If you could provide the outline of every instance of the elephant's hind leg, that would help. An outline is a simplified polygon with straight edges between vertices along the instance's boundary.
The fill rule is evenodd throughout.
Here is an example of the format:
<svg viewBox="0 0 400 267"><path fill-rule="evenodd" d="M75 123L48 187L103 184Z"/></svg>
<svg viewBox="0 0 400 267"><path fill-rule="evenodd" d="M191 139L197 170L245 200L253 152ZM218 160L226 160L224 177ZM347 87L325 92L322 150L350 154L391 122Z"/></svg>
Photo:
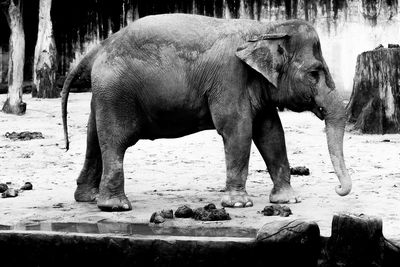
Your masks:
<svg viewBox="0 0 400 267"><path fill-rule="evenodd" d="M253 126L253 140L265 162L273 182L273 188L270 194L270 202L275 203L294 203L302 201L290 185L290 169L286 149L284 133L277 110L272 107L270 111L266 112L267 116L259 117L256 118Z"/></svg>
<svg viewBox="0 0 400 267"><path fill-rule="evenodd" d="M84 165L77 180L77 187L74 196L76 201L81 202L91 202L96 200L98 195L100 182L102 171L102 166L101 153L98 139L96 126L95 115L93 109L90 114L88 123L87 132L87 144L85 160Z"/></svg>
<svg viewBox="0 0 400 267"><path fill-rule="evenodd" d="M110 114L107 107L104 104L104 108L100 110L104 114L98 114L96 121L98 128L98 133L100 146L102 157L103 170L99 190L99 196L97 202L97 206L104 211L126 211L132 209L130 202L125 194L124 187L124 178L123 161L126 149L130 146L134 145L138 140L138 130L136 124L135 114L131 114L131 116L121 116L122 113Z"/></svg>

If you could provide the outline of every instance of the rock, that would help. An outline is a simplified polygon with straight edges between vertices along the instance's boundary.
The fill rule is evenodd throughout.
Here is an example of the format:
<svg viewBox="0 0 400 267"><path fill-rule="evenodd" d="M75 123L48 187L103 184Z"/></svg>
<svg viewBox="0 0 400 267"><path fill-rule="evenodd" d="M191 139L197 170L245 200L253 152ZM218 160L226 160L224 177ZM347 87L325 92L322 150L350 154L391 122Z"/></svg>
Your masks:
<svg viewBox="0 0 400 267"><path fill-rule="evenodd" d="M381 49L385 47L381 44L379 46L374 49L375 50Z"/></svg>
<svg viewBox="0 0 400 267"><path fill-rule="evenodd" d="M180 218L191 218L193 215L193 211L189 206L185 205L184 206L180 206L175 212L175 217Z"/></svg>
<svg viewBox="0 0 400 267"><path fill-rule="evenodd" d="M290 169L290 174L293 175L301 175L305 176L310 175L310 172L308 168L304 166L299 166L291 168Z"/></svg>
<svg viewBox="0 0 400 267"><path fill-rule="evenodd" d="M27 182L19 189L24 190L32 190L33 189L33 185L29 182Z"/></svg>
<svg viewBox="0 0 400 267"><path fill-rule="evenodd" d="M193 217L195 220L206 221L214 221L229 220L231 219L229 213L226 212L224 208L218 209L210 209L210 207L209 206L207 210L203 207L204 208L198 208L193 211Z"/></svg>
<svg viewBox="0 0 400 267"><path fill-rule="evenodd" d="M14 197L18 196L18 190L12 188L8 188L6 191L1 194L2 198L7 198Z"/></svg>
<svg viewBox="0 0 400 267"><path fill-rule="evenodd" d="M276 216L287 217L292 214L291 209L287 206L280 206L282 205L274 204L276 205L269 206L265 206L263 210L260 212L265 216Z"/></svg>
<svg viewBox="0 0 400 267"><path fill-rule="evenodd" d="M162 210L160 213L161 216L166 219L173 219L173 210L171 209L167 210Z"/></svg>
<svg viewBox="0 0 400 267"><path fill-rule="evenodd" d="M1 183L0 184L0 193L1 193L5 192L8 188L7 184Z"/></svg>

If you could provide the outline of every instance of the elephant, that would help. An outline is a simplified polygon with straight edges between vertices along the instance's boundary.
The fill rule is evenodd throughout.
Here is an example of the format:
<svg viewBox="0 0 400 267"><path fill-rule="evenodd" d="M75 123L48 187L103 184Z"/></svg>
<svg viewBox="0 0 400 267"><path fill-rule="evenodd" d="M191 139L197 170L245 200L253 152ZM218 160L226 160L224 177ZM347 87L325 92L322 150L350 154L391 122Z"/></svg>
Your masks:
<svg viewBox="0 0 400 267"><path fill-rule="evenodd" d="M85 162L78 178L74 198L80 202L96 202L101 211L124 211L133 209L124 191L123 159L126 149L141 139L177 138L203 130L214 129L222 136L224 146L226 167L226 188L220 204L225 207L248 207L254 205L246 190L251 143L253 142L263 158L273 183L269 198L271 203L296 203L302 200L290 185L290 170L282 125L276 107L284 107L296 112L311 111L320 119L325 121L328 149L334 170L340 182L336 189L337 195L344 196L351 191L352 183L345 164L343 152L343 141L346 116L345 108L323 57L319 37L312 25L303 20L290 20L279 22L265 22L241 19L225 19L185 14L161 14L138 19L109 37L89 52L68 74L62 90L62 115L65 143L68 151L67 107L69 88L76 79L89 79L92 88L91 109L88 122Z"/></svg>

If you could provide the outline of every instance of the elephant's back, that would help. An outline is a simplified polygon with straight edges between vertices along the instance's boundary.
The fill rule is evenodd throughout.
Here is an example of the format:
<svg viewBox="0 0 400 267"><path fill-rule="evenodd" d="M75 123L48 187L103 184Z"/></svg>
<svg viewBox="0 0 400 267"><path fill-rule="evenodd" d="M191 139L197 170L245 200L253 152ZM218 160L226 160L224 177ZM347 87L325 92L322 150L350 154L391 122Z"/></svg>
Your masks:
<svg viewBox="0 0 400 267"><path fill-rule="evenodd" d="M223 23L223 20L213 18L194 15L176 14L168 14L164 15L149 16L138 20L133 23L126 29L128 37L139 47L145 43L166 44L178 44L182 46L197 45L196 49L207 49L218 39L220 34L219 29Z"/></svg>
<svg viewBox="0 0 400 267"><path fill-rule="evenodd" d="M205 50L210 48L215 42L229 36L243 33L243 29L251 29L252 26L246 27L245 24L257 24L258 22L250 20L233 20L221 19L197 15L183 14L165 14L163 15L155 15L142 18L130 24L125 30L124 36L128 38L138 46L140 46L145 43L170 44L184 46L187 48L191 46L195 49L201 49Z"/></svg>

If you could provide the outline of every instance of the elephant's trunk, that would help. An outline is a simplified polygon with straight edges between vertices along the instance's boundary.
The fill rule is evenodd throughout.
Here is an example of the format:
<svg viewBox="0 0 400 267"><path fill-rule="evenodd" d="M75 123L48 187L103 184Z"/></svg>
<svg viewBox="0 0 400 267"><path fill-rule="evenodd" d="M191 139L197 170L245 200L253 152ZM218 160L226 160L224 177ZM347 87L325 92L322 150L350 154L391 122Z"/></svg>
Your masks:
<svg viewBox="0 0 400 267"><path fill-rule="evenodd" d="M349 175L344 161L343 148L343 142L346 119L346 113L344 105L340 98L335 90L331 90L328 94L325 99L325 105L322 105L325 114L326 133L329 152L330 156L333 166L335 172L341 184L335 188L336 193L340 195L340 196L344 196L350 193L352 187L352 183L350 175Z"/></svg>

